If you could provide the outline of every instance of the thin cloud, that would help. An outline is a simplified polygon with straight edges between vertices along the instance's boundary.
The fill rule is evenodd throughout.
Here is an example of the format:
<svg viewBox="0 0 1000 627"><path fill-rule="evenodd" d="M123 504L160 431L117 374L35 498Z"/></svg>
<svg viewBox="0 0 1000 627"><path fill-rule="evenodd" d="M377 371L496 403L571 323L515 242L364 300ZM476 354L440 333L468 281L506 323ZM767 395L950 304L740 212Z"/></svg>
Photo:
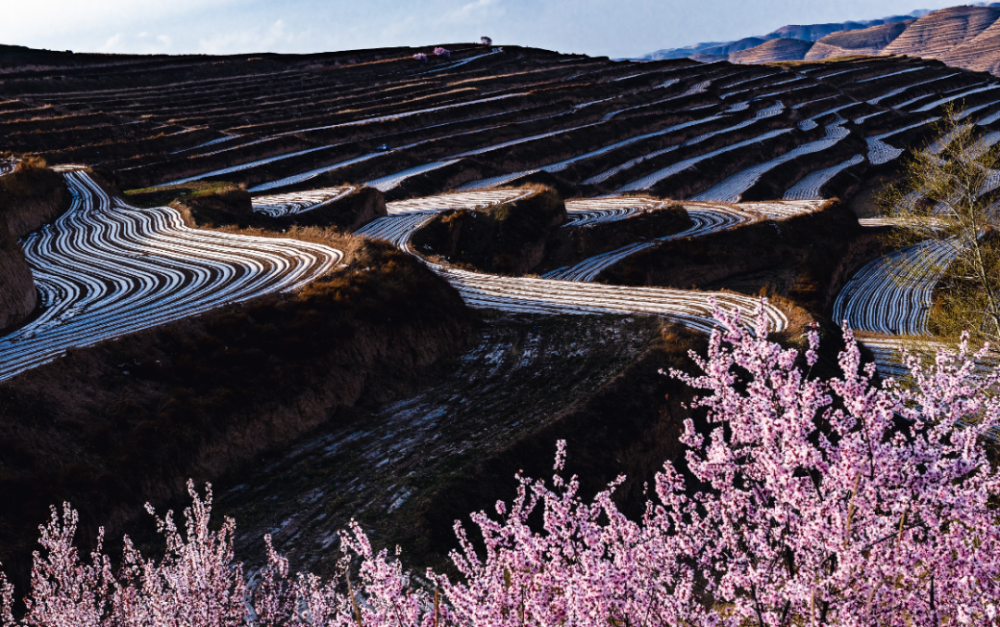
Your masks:
<svg viewBox="0 0 1000 627"><path fill-rule="evenodd" d="M98 50L99 52L112 53L155 54L163 54L171 51L172 39L169 35L151 35L147 30L133 35L122 33L117 33L108 39Z"/></svg>
<svg viewBox="0 0 1000 627"><path fill-rule="evenodd" d="M445 15L444 20L452 22L462 22L477 21L488 18L502 16L505 12L501 4L501 0L475 0L477 1L466 4L460 8Z"/></svg>
<svg viewBox="0 0 1000 627"><path fill-rule="evenodd" d="M288 50L293 48L302 41L309 38L309 31L296 31L288 27L284 20L279 19L268 28L263 30L256 28L219 33L210 37L199 39L199 51L208 54L224 54L262 52L273 50Z"/></svg>

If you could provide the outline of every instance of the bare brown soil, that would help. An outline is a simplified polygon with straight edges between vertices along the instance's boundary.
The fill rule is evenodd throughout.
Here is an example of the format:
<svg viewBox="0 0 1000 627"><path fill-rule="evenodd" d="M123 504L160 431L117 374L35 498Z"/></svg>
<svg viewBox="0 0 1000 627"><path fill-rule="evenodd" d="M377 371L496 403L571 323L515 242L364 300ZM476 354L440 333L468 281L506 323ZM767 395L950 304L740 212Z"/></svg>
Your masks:
<svg viewBox="0 0 1000 627"><path fill-rule="evenodd" d="M442 530L426 534L428 503L444 500L452 484L482 477L485 486L502 485L502 491L480 493L481 498L509 498L513 471L484 478L477 469L481 462L502 455L525 435L542 429L548 434L561 432L566 408L583 403L610 382L618 381L658 338L660 325L656 319L609 316L562 317L491 314L486 315L480 341L450 368L410 395L390 404L358 406L358 420L350 425L331 424L307 435L280 454L261 457L255 473L228 477L218 490L220 511L236 517L240 525L239 544L243 554L253 561L263 559L262 534L272 533L278 546L291 556L294 567L326 572L334 568L339 554L336 534L353 517L371 532L376 546L404 545L404 557L418 568L426 564L431 550L441 555L454 543L435 543L438 533L450 540L451 518ZM538 466L551 466L554 439L539 440ZM461 501L447 507L463 518L477 503L467 502L462 488ZM615 415L629 421L625 407L617 414L605 415L606 429L617 430ZM645 398L637 391L633 404L657 404L657 396ZM591 454L614 466L614 457L595 448ZM569 455L578 461L585 454L575 441Z"/></svg>
<svg viewBox="0 0 1000 627"><path fill-rule="evenodd" d="M814 60L858 54L876 55L898 37L913 21L908 20L899 22L884 24L861 30L843 31L830 34L817 41L805 56L805 60Z"/></svg>
<svg viewBox="0 0 1000 627"><path fill-rule="evenodd" d="M46 167L44 161L36 159L30 159L21 163L13 173L0 178L0 220L6 223L13 237L18 239L61 216L70 207L71 195L61 176Z"/></svg>
<svg viewBox="0 0 1000 627"><path fill-rule="evenodd" d="M787 39L781 38L768 41L758 46L730 54L728 58L732 63L749 64L758 64L782 61L803 60L815 42L796 39Z"/></svg>
<svg viewBox="0 0 1000 627"><path fill-rule="evenodd" d="M28 318L38 305L38 296L33 277L20 245L5 223L0 220L0 332L16 325Z"/></svg>

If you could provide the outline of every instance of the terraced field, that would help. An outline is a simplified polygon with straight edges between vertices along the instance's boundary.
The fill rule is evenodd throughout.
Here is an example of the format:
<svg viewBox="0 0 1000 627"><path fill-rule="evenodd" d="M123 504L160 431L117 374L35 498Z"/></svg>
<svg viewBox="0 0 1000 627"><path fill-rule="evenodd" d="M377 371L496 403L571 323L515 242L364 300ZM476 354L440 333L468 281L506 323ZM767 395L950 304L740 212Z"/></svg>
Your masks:
<svg viewBox="0 0 1000 627"><path fill-rule="evenodd" d="M576 315L621 314L656 315L706 333L714 327L712 312L713 302L726 311L755 311L760 305L756 298L734 294L716 294L679 290L633 288L596 284L588 284L552 278L519 278L498 276L466 271L431 262L430 267L454 286L470 307L516 313ZM506 194L488 193L468 193L420 199L420 205L412 204L412 209L393 207L393 215L375 221L359 230L358 235L387 240L403 250L415 254L409 243L410 237L438 211L473 204L478 207L488 204L490 198L495 203L530 194L512 190ZM685 234L689 237L738 224L737 218L752 219L752 214L720 207L709 211L712 216ZM766 313L774 331L784 330L789 319L779 308L767 304ZM603 212L617 216L621 210L619 200L604 208ZM598 207L601 201L589 201L587 205L589 213L602 212ZM647 198L643 204L651 204Z"/></svg>
<svg viewBox="0 0 1000 627"><path fill-rule="evenodd" d="M997 79L949 68L933 60L896 57L756 66L686 60L624 63L518 47L495 51L453 44L451 60L434 59L429 66L414 60L408 48L290 57L147 60L140 75L122 72L120 66L81 66L11 71L0 86L5 103L0 129L14 153L35 152L52 164L86 163L120 190L217 179L243 185L254 194L253 210L279 219L330 205L365 184L386 194L388 216L363 228L359 234L385 238L405 248L409 236L433 214L448 208L478 208L519 198L518 183L535 182L556 187L568 199L565 229L592 228L629 220L662 206L665 198L683 200L694 225L679 233L642 239L546 273L543 279L487 276L435 265L476 306L529 311L658 312L704 326L704 303L687 295L619 292L609 286L569 285L594 280L603 270L641 250L669 241L709 234L766 219L781 219L812 210L793 203L847 193L867 178L887 172L907 148L930 139L930 125L948 104L960 103L989 139L1000 116ZM863 298L882 302L892 290L867 285ZM917 328L920 324L885 317L879 328ZM764 206L740 200L784 199Z"/></svg>
<svg viewBox="0 0 1000 627"><path fill-rule="evenodd" d="M640 190L673 197L733 202L753 188L781 186L779 198L815 171L826 174L791 193L800 199L803 189L819 193L842 173L835 167L864 153L869 159L851 166L860 173L893 160L901 149L922 138L920 126L948 101L963 101L983 120L1000 110L994 82L929 61L897 58L828 64L756 67L685 60L629 64L513 47L496 54L456 45L452 61L427 68L399 49L356 53L349 63L344 54L319 55L307 61L276 57L263 63L233 58L202 68L196 60L184 60L185 73L168 65L136 84L116 86L115 71L96 69L14 73L0 88L5 98L25 103L15 116L3 115L0 126L13 150L38 152L51 163L80 162L97 167L123 188L182 183L204 179L243 183L255 194L339 187L344 181L376 187L396 199L467 189L505 186L543 176L578 188L583 196ZM792 161L804 164L792 178L771 172ZM60 75L59 90L54 90L46 76ZM853 120L835 117L850 106Z"/></svg>
<svg viewBox="0 0 1000 627"><path fill-rule="evenodd" d="M423 492L410 492L411 469L395 455L431 451L456 477L469 468L468 449L504 454L503 447L636 368L682 355L714 327L713 309L753 311L763 305L770 327L794 343L806 323L833 317L871 335L926 334L926 310L937 276L930 270L950 252L925 245L881 257L868 229L889 223L876 217L858 221L845 200L894 176L905 150L934 141L932 124L951 103L963 106L986 148L1000 140L1000 81L928 60L901 57L752 65L685 60L632 63L511 46L495 50L451 44L452 58L416 61L409 47L300 56L150 57L108 66L78 58L73 65L9 69L0 83L0 135L15 158L37 154L64 178L73 198L69 211L20 240L42 298L34 319L0 334L0 380L10 387L70 364L76 355L106 352L159 333L128 334L325 279L241 326L282 337L242 338L242 359L285 364L267 375L262 417L244 437L241 422L189 424L172 410L199 381L139 381L124 381L143 408L110 398L92 402L96 448L121 435L124 411L157 422L146 433L189 434L195 442L217 426L222 438L248 445L231 459L242 464L271 446L271 432L296 419L281 447L326 421L341 422L300 450L332 466L347 502L317 489L327 475L315 474L302 494L282 500L280 529L326 550L331 535L309 537L322 509L328 531L360 510L378 517L415 507ZM234 366L187 406L218 415L257 381ZM230 346L208 322L215 314L189 323L220 348L189 353L224 366ZM327 457L358 438L363 467ZM211 229L199 229L198 201L224 207ZM268 473L250 504L251 509L282 487ZM444 383L429 381L448 359L458 364ZM489 374L500 363L517 364L515 379ZM0 166L5 185L21 175L5 157ZM264 301L215 313L228 325L230 312L246 313ZM308 472L297 462L279 465L292 476ZM386 354L412 360L394 372ZM438 423L437 407L463 407ZM543 386L538 367L564 383ZM111 374L136 373L129 360ZM376 426L351 421L367 411ZM339 222L339 207L355 212ZM618 389L619 399L641 391Z"/></svg>
<svg viewBox="0 0 1000 627"><path fill-rule="evenodd" d="M213 63L187 57L159 65L153 61L139 80L123 81L117 68L79 67L13 72L0 87L3 96L19 108L0 117L11 150L36 152L53 164L85 162L122 189L217 179L245 185L254 195L253 210L275 218L299 214L333 203L364 184L386 193L388 217L367 226L359 233L389 239L401 247L429 215L447 208L473 208L515 200L522 192L503 189L534 179L569 191L567 230L628 220L661 205L663 196L684 200L694 226L680 233L638 241L547 273L544 279L489 277L436 266L475 305L530 311L672 312L697 326L704 326L705 303L689 296L615 291L612 287L568 285L593 280L607 267L659 242L695 237L763 219L781 219L797 212L793 205L771 204L771 211L754 211L753 204L733 205L745 198L783 198L786 202L819 198L891 165L908 146L925 140L943 105L963 102L986 133L1000 116L1000 102L993 93L1000 83L925 60L899 58L757 67L686 60L631 64L515 47L498 53L454 45L452 59L429 67L414 61L405 49L261 59L226 58ZM642 191L661 198L613 198ZM872 288L871 298L883 298L885 290ZM466 192L439 196L452 188Z"/></svg>
<svg viewBox="0 0 1000 627"><path fill-rule="evenodd" d="M262 238L199 231L185 227L178 211L168 207L138 209L110 196L84 172L64 174L74 197L72 208L61 219L26 238L22 244L44 304L37 319L0 339L0 381L54 359L70 348L81 347L273 292L293 291L337 266L343 253L326 246L293 240Z"/></svg>
<svg viewBox="0 0 1000 627"><path fill-rule="evenodd" d="M834 320L846 322L853 329L891 335L928 335L927 314L932 302L932 290L941 277L941 269L958 253L953 246L936 242L928 242L891 253L868 264L854 276L839 295L834 306Z"/></svg>
<svg viewBox="0 0 1000 627"><path fill-rule="evenodd" d="M684 207L695 224L691 228L676 234L636 243L592 257L573 266L552 271L546 274L544 278L574 281L593 281L603 270L635 253L673 239L695 237L725 230L754 221L759 218L744 207L735 207L702 203L685 203ZM617 217L619 209L606 209L603 213L610 217ZM589 201L595 205L603 201Z"/></svg>

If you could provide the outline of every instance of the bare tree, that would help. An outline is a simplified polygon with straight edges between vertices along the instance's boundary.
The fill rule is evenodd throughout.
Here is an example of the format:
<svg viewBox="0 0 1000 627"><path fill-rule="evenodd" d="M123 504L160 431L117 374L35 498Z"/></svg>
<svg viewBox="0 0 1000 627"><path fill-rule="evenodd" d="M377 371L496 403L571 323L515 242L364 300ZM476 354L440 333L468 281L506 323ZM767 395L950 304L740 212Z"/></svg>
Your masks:
<svg viewBox="0 0 1000 627"><path fill-rule="evenodd" d="M482 38L481 36L481 42L482 46L487 47L491 46L492 44L492 40L491 38L487 36L483 36Z"/></svg>
<svg viewBox="0 0 1000 627"><path fill-rule="evenodd" d="M891 236L893 244L898 247L921 243L926 256L920 272L940 277L929 322L931 330L946 337L953 337L969 329L976 340L988 340L995 345L1000 341L1000 235L997 211L997 189L1000 185L1000 150L989 144L980 131L959 109L950 108L936 126L938 139L924 148L912 151L903 166L904 181L901 185L890 187L881 199L881 203L895 219L896 228Z"/></svg>

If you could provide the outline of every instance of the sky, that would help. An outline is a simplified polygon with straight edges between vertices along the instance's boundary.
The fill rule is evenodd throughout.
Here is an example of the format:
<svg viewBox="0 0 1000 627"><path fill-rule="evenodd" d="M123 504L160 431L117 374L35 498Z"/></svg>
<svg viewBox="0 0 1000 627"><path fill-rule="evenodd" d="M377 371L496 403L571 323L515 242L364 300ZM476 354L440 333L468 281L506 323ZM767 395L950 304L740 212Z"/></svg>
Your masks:
<svg viewBox="0 0 1000 627"><path fill-rule="evenodd" d="M391 46L419 46L476 41L486 34L498 45L524 45L572 53L620 57L639 56L661 49L709 41L726 41L767 33L787 24L805 24L870 19L956 5L961 1L907 0L424 0L405 2L396 0L82 0L0 1L0 43L78 52L227 54L261 52L303 53Z"/></svg>

